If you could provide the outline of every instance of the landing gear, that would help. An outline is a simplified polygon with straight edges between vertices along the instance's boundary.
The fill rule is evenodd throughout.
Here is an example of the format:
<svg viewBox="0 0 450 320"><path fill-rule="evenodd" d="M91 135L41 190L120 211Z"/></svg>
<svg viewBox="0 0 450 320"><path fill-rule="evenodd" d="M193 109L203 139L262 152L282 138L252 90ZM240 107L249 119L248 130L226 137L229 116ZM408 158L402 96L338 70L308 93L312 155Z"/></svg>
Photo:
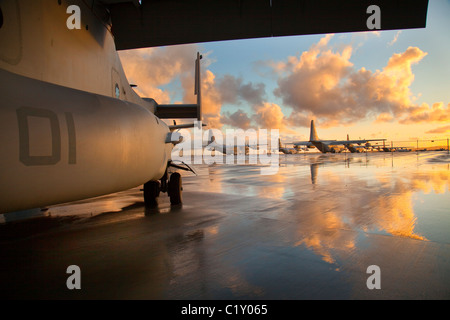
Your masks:
<svg viewBox="0 0 450 320"><path fill-rule="evenodd" d="M172 205L178 205L182 203L182 181L180 173L176 172L171 175L168 186L168 194L170 198L170 201Z"/></svg>
<svg viewBox="0 0 450 320"><path fill-rule="evenodd" d="M166 171L162 178L158 181L149 181L145 183L143 189L145 206L149 208L154 208L158 205L157 199L159 196L160 192L167 192L169 196L171 205L178 205L182 204L182 180L181 176L179 172L175 172L171 173L169 178L168 168L171 167L187 171L190 171L196 174L194 170L186 164L182 163L182 165L176 164L175 165L171 160L168 164Z"/></svg>
<svg viewBox="0 0 450 320"><path fill-rule="evenodd" d="M148 182L144 184L143 195L144 193L144 201L146 206L149 207L153 207L157 206L157 198L159 195L161 190L161 186L159 181L148 181Z"/></svg>

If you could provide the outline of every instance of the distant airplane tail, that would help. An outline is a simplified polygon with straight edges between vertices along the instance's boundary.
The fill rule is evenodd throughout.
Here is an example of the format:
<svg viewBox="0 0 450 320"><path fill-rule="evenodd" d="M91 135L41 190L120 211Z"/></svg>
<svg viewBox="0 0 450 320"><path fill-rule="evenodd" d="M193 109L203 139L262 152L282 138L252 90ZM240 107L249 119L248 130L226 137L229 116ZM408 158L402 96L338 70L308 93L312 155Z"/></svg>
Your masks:
<svg viewBox="0 0 450 320"><path fill-rule="evenodd" d="M314 124L314 120L311 120L310 137L310 141L316 141L320 140L317 134L316 129Z"/></svg>
<svg viewBox="0 0 450 320"><path fill-rule="evenodd" d="M214 142L215 142L215 136L214 136L212 131L210 128L209 133L207 145L209 145Z"/></svg>

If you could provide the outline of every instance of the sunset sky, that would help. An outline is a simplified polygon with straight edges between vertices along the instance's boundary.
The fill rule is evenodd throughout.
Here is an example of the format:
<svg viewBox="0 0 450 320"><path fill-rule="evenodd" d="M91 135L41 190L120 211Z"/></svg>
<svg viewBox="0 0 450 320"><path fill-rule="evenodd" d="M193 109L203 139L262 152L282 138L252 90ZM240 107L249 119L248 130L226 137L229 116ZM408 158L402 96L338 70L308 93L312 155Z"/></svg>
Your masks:
<svg viewBox="0 0 450 320"><path fill-rule="evenodd" d="M154 98L158 103L194 102L193 88L194 59L198 50L203 55L202 66L202 96L204 121L209 127L223 130L227 128L279 128L283 141L308 140L310 119L315 119L320 139L345 139L348 133L351 138L386 138L390 140L431 139L446 138L450 136L450 21L448 17L450 10L450 0L430 0L426 28L410 30L350 33L227 41L121 51L120 55L129 81L138 85L136 91L142 96Z"/></svg>

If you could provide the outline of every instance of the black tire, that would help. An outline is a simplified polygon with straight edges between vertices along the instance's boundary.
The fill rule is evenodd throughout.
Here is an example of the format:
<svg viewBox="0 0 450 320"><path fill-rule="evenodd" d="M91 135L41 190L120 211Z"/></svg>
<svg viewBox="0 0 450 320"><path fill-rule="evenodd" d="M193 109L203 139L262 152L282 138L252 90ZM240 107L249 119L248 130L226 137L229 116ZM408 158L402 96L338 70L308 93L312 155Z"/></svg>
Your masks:
<svg viewBox="0 0 450 320"><path fill-rule="evenodd" d="M144 184L144 189L143 194L144 192L144 198L145 206L148 207L153 207L157 205L157 197L159 196L160 190L160 185L159 181L148 181L148 182Z"/></svg>
<svg viewBox="0 0 450 320"><path fill-rule="evenodd" d="M180 173L176 172L175 172L171 174L169 183L168 187L168 191L170 199L171 204L174 205L178 205L182 203L182 179Z"/></svg>

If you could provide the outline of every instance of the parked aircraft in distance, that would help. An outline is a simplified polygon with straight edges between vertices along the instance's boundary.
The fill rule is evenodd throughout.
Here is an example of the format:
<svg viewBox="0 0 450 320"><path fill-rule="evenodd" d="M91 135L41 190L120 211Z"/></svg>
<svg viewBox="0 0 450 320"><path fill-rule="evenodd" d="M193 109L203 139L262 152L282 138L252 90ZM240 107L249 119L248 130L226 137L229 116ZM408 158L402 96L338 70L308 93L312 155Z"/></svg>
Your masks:
<svg viewBox="0 0 450 320"><path fill-rule="evenodd" d="M248 155L249 153L249 146L248 144L244 145L228 145L222 144L217 142L212 130L209 130L209 135L207 145L204 147L208 150L213 151L218 151L225 155L228 154L235 154L233 155L243 154Z"/></svg>
<svg viewBox="0 0 450 320"><path fill-rule="evenodd" d="M349 140L347 135L347 140L322 140L318 137L315 126L314 121L315 120L311 120L310 135L310 141L300 141L291 143L295 146L308 146L312 145L316 147L320 152L325 153L329 152L334 153L342 152L347 148L351 152L358 152L359 147L363 144L368 147L371 146L370 141L384 141L387 139L369 139L353 140Z"/></svg>
<svg viewBox="0 0 450 320"><path fill-rule="evenodd" d="M307 151L311 148L314 148L314 145L310 144L303 147L299 146L291 147L293 148L286 147L286 143L284 147L283 146L280 138L279 141L279 152L281 152L285 154L296 154L300 152L301 151Z"/></svg>
<svg viewBox="0 0 450 320"><path fill-rule="evenodd" d="M354 143L349 144L346 146L348 150L352 153L362 153L366 152L370 149L372 148L372 144L369 142L367 142L363 144L352 144ZM350 141L349 136L347 133L347 141Z"/></svg>

